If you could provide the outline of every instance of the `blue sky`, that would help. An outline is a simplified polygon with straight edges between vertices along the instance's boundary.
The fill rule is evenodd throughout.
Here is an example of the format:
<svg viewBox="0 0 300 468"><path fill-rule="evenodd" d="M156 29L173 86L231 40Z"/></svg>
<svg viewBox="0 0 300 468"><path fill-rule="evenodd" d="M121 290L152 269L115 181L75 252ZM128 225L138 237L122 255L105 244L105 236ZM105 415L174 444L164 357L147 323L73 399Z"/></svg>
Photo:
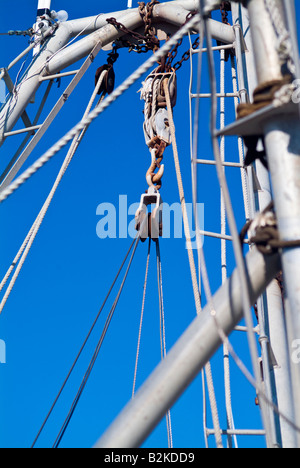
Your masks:
<svg viewBox="0 0 300 468"><path fill-rule="evenodd" d="M12 293L0 318L0 339L6 342L7 363L0 366L0 447L30 447L95 317L132 239L99 239L95 233L99 218L95 213L100 203L112 203L118 210L119 196L126 195L130 205L139 201L146 188L145 173L149 166L150 156L143 135L143 105L137 92L141 86L140 80L90 127L57 192ZM95 367L69 427L61 443L61 447L91 447L131 397L147 248L143 243L138 248L129 277ZM2 278L27 234L50 190L66 153L66 147L52 161L0 206L1 225L0 242L0 274ZM167 347L171 347L195 316L195 310L184 238L161 240ZM202 420L202 390L199 376L172 410L174 447L204 447ZM80 120L93 89L95 70L106 61L107 53L101 52L64 109L29 159L25 167L30 164ZM155 257L153 244L137 385L141 384L160 360L158 300ZM106 309L72 377L37 445L43 447L52 446L77 390L99 337L109 308ZM189 137L188 91L190 71L188 61L178 73L178 101L174 115L187 202L191 202L191 179ZM232 363L232 393L235 423L238 428L261 428L259 412L255 404L255 392ZM219 232L220 198L215 168L206 166L199 176L199 201L204 204L205 230ZM36 0L15 0L12 13L11 2L1 2L0 32L15 29L27 29L35 20ZM52 9L66 9L72 19L127 8L126 0L95 1L52 0ZM165 151L165 172L161 193L164 201L170 204L179 201L171 147ZM212 291L221 285L220 244L218 240L206 239L205 248ZM27 46L27 38L2 36L1 41L0 66L5 66ZM115 69L117 85L122 82L146 57L121 50ZM239 171L233 168L228 177L239 227L245 223ZM202 158L212 158L208 129L209 102L201 105L200 152ZM212 363L220 414L221 424L225 427L223 372L219 353ZM145 447L167 447L167 433L164 420L146 442ZM3 170L22 138L7 140L0 150L0 169ZM250 366L245 336L234 335L232 339L239 355ZM59 90L55 84L41 122L69 82L63 81ZM264 447L263 438L239 438L240 447ZM229 142L228 161L238 162L235 143ZM228 245L228 272L234 267L230 245ZM207 73L203 80L203 90L209 91ZM30 105L28 113L32 116L37 105ZM186 41L179 52L179 58L187 48ZM42 99L40 90L35 101ZM229 123L232 116L230 110L227 118Z"/></svg>

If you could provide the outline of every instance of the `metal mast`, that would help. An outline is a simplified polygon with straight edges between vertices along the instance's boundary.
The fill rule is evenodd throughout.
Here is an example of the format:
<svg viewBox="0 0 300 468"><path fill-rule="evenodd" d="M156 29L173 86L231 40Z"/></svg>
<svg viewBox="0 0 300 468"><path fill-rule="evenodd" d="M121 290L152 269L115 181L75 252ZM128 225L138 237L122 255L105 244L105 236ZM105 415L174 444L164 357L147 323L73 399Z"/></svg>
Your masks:
<svg viewBox="0 0 300 468"><path fill-rule="evenodd" d="M207 0L201 16L197 13L188 26L187 13L199 10L199 0L177 0L154 5L153 17L157 23L179 30L174 45L187 34L193 34L205 22L212 37L223 44L214 49L223 51L234 48L238 75L239 91L232 96L248 107L258 89L267 89L275 83L284 85L266 106L226 126L223 120L220 130L211 137L239 136L245 138L260 137L262 142L254 151L265 149L268 169L258 160L245 171L242 164L222 162L224 166L239 167L247 174L250 218L256 220L273 199L274 201L280 248L271 255L261 254L253 243L245 259L246 283L251 307L257 304L259 320L259 342L261 346L263 378L259 379L249 378L259 397L269 446L300 447L300 359L295 354L300 342L300 157L299 107L285 96L291 89L291 83L286 84L285 77L287 63L294 77L299 77L299 54L290 0L232 0L233 27L209 18L211 12L221 1ZM0 112L0 147L6 139L25 132L26 138L0 178L0 204L23 182L22 176L13 182L18 173L101 49L119 39L129 30L137 30L144 24L137 8L132 8L132 0L128 0L127 9L113 14L125 29L119 29L106 21L106 16L99 15L95 17L56 23L51 20L51 0L39 0L35 30L40 42L29 47L34 50L35 59L16 90L12 87L10 97ZM153 373L96 445L98 447L139 447L158 423L208 362L222 344L227 345L227 338L245 316L240 270L236 269L229 279L222 278L223 285L204 308ZM114 91L108 99L87 116L62 139L39 160L33 170L46 162L83 129L99 116L101 112L171 49L171 38L160 50ZM37 124L54 79L69 76L74 77L44 122ZM26 112L27 107L44 81L50 82L35 120L31 122ZM11 83L8 71L24 55L20 55L9 67L0 71L6 83ZM63 71L83 58L87 58L79 70ZM283 270L285 296L284 301L277 275ZM234 240L234 236L226 236L223 224L222 242ZM14 127L21 117L25 128L15 131ZM226 98L225 84L218 97ZM30 167L23 179L30 177ZM217 165L217 158L209 164Z"/></svg>

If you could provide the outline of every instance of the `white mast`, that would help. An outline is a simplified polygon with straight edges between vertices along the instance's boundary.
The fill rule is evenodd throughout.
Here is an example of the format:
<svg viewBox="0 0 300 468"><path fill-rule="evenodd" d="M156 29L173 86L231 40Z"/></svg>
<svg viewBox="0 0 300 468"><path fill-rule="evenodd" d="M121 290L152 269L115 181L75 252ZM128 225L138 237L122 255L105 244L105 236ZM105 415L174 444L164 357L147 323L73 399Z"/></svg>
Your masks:
<svg viewBox="0 0 300 468"><path fill-rule="evenodd" d="M38 0L38 4L37 17L38 18L42 17L46 15L50 16L50 14L51 0Z"/></svg>
<svg viewBox="0 0 300 468"><path fill-rule="evenodd" d="M50 17L51 11L50 12L51 4L51 0L38 0L37 17L36 24L35 22L34 28L35 32L42 28L39 26L42 21L43 17ZM35 55L39 52L40 48L39 44L38 46L35 47L33 51L33 55Z"/></svg>

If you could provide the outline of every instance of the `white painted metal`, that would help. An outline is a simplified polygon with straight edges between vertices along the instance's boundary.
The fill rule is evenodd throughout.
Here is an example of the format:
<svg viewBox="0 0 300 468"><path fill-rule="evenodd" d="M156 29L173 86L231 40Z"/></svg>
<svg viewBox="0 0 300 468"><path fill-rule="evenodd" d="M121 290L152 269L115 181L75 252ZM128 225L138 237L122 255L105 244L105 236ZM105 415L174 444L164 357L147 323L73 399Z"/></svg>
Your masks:
<svg viewBox="0 0 300 468"><path fill-rule="evenodd" d="M280 235L282 240L295 240L300 239L300 149L299 120L297 115L283 119L282 115L265 121L262 130L264 134L273 190ZM300 403L299 399L300 377L300 363L292 358L294 346L300 336L300 290L299 286L300 268L300 248L283 249L282 258L285 284L288 300L286 306L286 314L288 333L288 355L291 363L292 373L295 424L299 426L300 420ZM263 0L248 0L248 8L252 30L254 54L255 54L258 83L260 84L271 79L280 79L282 75L277 49L277 44L273 26ZM282 9L282 2L277 0L277 5ZM300 446L299 434L297 434L298 441L296 446ZM263 43L257 39L264 37Z"/></svg>
<svg viewBox="0 0 300 468"><path fill-rule="evenodd" d="M157 368L140 389L133 400L129 403L111 426L98 442L95 448L120 448L139 447L151 432L156 425L171 407L203 367L210 359L222 342L219 332L218 327L228 336L242 318L243 310L240 284L238 272L236 270L233 275L225 284L214 297L214 316L209 305L204 308L202 313L198 316L171 350L164 361ZM252 303L258 298L280 268L279 256L275 255L265 258L254 249L246 258L250 294Z"/></svg>

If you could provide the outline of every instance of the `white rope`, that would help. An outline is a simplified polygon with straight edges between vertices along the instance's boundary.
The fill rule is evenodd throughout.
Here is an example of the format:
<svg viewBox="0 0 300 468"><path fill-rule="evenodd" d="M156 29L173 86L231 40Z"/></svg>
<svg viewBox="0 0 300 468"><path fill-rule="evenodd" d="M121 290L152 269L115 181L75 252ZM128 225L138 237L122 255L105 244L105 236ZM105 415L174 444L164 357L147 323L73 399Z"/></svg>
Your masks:
<svg viewBox="0 0 300 468"><path fill-rule="evenodd" d="M182 210L184 226L190 269L192 279L192 283L197 314L200 315L201 311L201 301L197 281L197 276L193 252L191 242L190 230L188 218L183 185L180 164L176 139L172 108L167 80L164 80L164 89L167 105L169 124L170 128L173 151L179 194ZM209 362L205 368L207 375L207 379L209 387L209 393L213 417L217 447L222 447L222 440L215 394L212 382L212 375Z"/></svg>
<svg viewBox="0 0 300 468"><path fill-rule="evenodd" d="M160 327L160 334L161 356L162 360L166 358L167 353L166 344L165 320L164 307L163 294L162 273L161 258L159 245L159 241L157 239L156 246L157 268L158 290L159 295ZM168 439L168 448L173 448L173 437L172 432L171 413L169 409L166 415L166 419Z"/></svg>
<svg viewBox="0 0 300 468"><path fill-rule="evenodd" d="M197 281L197 276L193 252L191 240L190 230L185 197L182 179L177 146L175 131L175 125L174 125L172 108L168 86L168 80L164 80L164 90L166 98L168 114L171 136L173 151L174 160L180 200L182 209L184 229L185 234L187 251L190 267L191 276L195 302L197 314L201 313L201 303L199 291Z"/></svg>
<svg viewBox="0 0 300 468"><path fill-rule="evenodd" d="M142 330L144 314L145 303L147 284L148 279L149 263L150 257L151 243L151 239L149 239L148 251L146 265L145 277L143 291L143 295L141 311L138 338L137 348L136 355L135 366L133 382L132 394L132 398L134 398L136 386L137 374L140 349Z"/></svg>
<svg viewBox="0 0 300 468"><path fill-rule="evenodd" d="M117 88L104 100L102 104L95 109L72 129L54 145L31 166L22 174L8 187L0 192L0 203L6 199L32 176L49 161L80 132L88 125L89 125L102 113L117 99L135 83L139 79L158 61L168 53L177 42L187 34L199 21L199 14L197 14L186 24L160 49L152 56L132 74Z"/></svg>
<svg viewBox="0 0 300 468"><path fill-rule="evenodd" d="M1 314L10 295L26 259L42 223L52 201L58 187L74 155L88 128L88 124L81 132L78 132L73 141L53 186L44 204L19 251L13 262L0 285L0 291L1 291L12 273L18 261L19 261L14 274L11 280L0 304L0 314ZM101 75L96 86L84 115L89 113L95 99L107 72L106 69ZM101 102L102 97L100 99Z"/></svg>
<svg viewBox="0 0 300 468"><path fill-rule="evenodd" d="M225 395L226 416L227 422L227 427L230 431L234 429L231 388L230 373L229 351L227 343L223 343L223 353L224 373ZM227 255L226 242L223 238L221 241L221 261L222 283L223 285L227 280L228 275L227 268ZM221 50L220 55L220 91L221 95L225 95L225 50ZM222 236L226 236L226 208L222 188L220 188L221 192L221 232ZM225 126L225 97L220 98L220 127L222 130ZM222 136L220 144L220 153L222 162L225 162L225 136ZM238 447L236 434L235 436L229 435L227 437L229 447L231 448L233 439L236 448Z"/></svg>
<svg viewBox="0 0 300 468"><path fill-rule="evenodd" d="M253 332L254 327L253 322L252 312L244 260L240 244L239 234L236 223L227 182L223 171L223 167L220 155L220 150L218 140L216 136L217 100L216 89L216 79L214 67L214 61L212 47L212 39L207 19L208 18L204 17L205 30L207 41L209 70L212 94L212 106L210 127L214 154L216 162L217 172L220 185L222 187L226 206L227 217L233 241L233 246L235 258L240 279L241 291L243 303L243 310L248 330L247 332L249 348L256 381L260 388L260 371L258 361L258 354L256 338ZM267 416L262 409L266 426L268 421ZM267 427L266 427L267 439L269 438L269 432ZM203 10L203 0L201 0L202 12Z"/></svg>
<svg viewBox="0 0 300 468"><path fill-rule="evenodd" d="M244 146L242 137L238 136L238 145L239 161L242 167L241 170L241 176L243 197L244 201L245 217L246 220L249 220L253 218L254 212L252 217L251 214L249 195L249 189L247 181L247 171L244 167ZM238 95L238 88L237 73L235 59L232 55L231 60L231 69L232 77L233 93ZM234 98L235 109L236 111L239 103L239 97Z"/></svg>
<svg viewBox="0 0 300 468"><path fill-rule="evenodd" d="M279 10L277 2L273 0L264 0L266 8L268 12L274 27L275 32L278 38L277 50L280 59L283 64L287 62L289 69L292 74L296 74L296 68L293 56L293 47L290 35L285 26L280 10Z"/></svg>

